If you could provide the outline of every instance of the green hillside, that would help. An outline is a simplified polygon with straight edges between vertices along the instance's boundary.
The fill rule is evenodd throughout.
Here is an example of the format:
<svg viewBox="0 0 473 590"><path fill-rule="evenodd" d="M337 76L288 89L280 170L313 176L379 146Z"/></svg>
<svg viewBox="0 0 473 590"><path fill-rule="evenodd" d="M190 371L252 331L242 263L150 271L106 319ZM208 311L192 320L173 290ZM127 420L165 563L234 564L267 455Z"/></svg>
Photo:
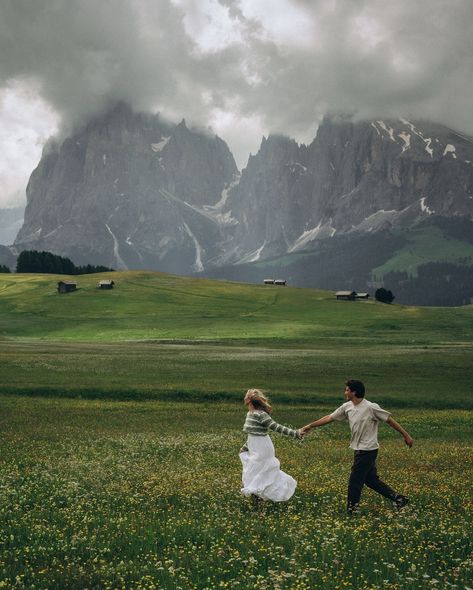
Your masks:
<svg viewBox="0 0 473 590"><path fill-rule="evenodd" d="M470 375L473 347L473 307L449 308L422 308L381 304L374 301L336 301L333 293L308 289L242 284L180 277L148 272L127 272L77 277L78 291L60 296L56 290L57 275L0 275L0 363L2 370L0 392L60 396L105 397L124 399L239 400L247 387L269 388L279 402L338 403L344 379L356 377L364 379L377 399L395 406L448 407L472 407ZM117 287L111 291L98 291L96 282L105 276L113 276Z"/></svg>
<svg viewBox="0 0 473 590"><path fill-rule="evenodd" d="M339 290L351 289L357 291L375 290L373 284L389 288L396 295L396 302L408 305L437 306L460 306L470 303L473 296L473 222L460 219L447 219L434 217L411 229L390 229L383 231L360 233L354 232L318 240L311 245L312 249L245 264L233 265L207 270L205 277L259 283L266 277L285 278L293 286Z"/></svg>
<svg viewBox="0 0 473 590"><path fill-rule="evenodd" d="M331 292L191 279L153 273L113 273L116 290L98 291L98 275L78 276L79 291L58 295L55 275L0 275L0 426L2 545L0 588L103 589L297 588L301 590L355 588L465 588L471 577L471 409L471 373L473 346L473 308L421 308L365 302L337 302ZM240 496L241 468L238 451L245 438L241 431L246 410L241 401L248 387L269 388L276 421L298 427L332 411L342 403L345 379L358 377L366 383L369 399L389 409L415 439L414 449L407 449L396 431L380 425L382 473L412 500L407 510L396 514L390 504L369 491L364 493L360 514L348 520L343 511L351 457L348 426L339 422L315 431L301 443L281 436L274 439L282 468L299 482L291 502L250 508Z"/></svg>
<svg viewBox="0 0 473 590"><path fill-rule="evenodd" d="M404 271L413 277L417 276L417 269L420 265L432 262L446 262L460 265L471 266L473 262L473 244L452 238L440 228L433 226L427 226L412 232L407 231L401 232L408 242L395 252L388 261L372 270L372 280L381 281L388 272Z"/></svg>
<svg viewBox="0 0 473 590"><path fill-rule="evenodd" d="M66 294L58 294L56 288L60 275L0 275L0 337L103 342L131 340L255 340L317 342L329 343L346 342L373 344L385 341L409 344L469 340L473 333L473 315L471 307L453 309L388 306L372 301L343 302L335 300L333 292L283 287L244 284L189 278L149 272L123 272L75 277L79 290ZM110 291L98 290L98 279L113 277L117 287Z"/></svg>

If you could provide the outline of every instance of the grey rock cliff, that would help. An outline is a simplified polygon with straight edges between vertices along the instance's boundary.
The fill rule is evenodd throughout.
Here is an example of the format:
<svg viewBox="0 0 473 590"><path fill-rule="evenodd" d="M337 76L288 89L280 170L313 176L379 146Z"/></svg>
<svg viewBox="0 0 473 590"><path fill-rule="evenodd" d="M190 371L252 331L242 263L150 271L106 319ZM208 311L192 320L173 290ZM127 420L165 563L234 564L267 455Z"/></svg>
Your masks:
<svg viewBox="0 0 473 590"><path fill-rule="evenodd" d="M117 269L145 268L176 272L190 272L202 269L220 241L225 223L219 216L218 204L224 191L238 173L234 160L226 144L220 138L188 129L184 121L177 126L166 123L157 116L133 113L126 105L119 104L106 115L92 121L73 136L60 143L51 142L46 146L40 163L31 176L27 189L27 205L24 224L15 241L16 250L29 249L46 250L72 258L77 263L103 264Z"/></svg>
<svg viewBox="0 0 473 590"><path fill-rule="evenodd" d="M393 227L413 227L431 216L473 218L473 140L441 125L423 122L381 120L355 123L344 117L325 117L311 146L298 145L287 138L274 136L263 142L258 153L250 159L238 186L231 190L226 205L239 225L225 262L247 262L311 248L321 239L353 232L374 232Z"/></svg>
<svg viewBox="0 0 473 590"><path fill-rule="evenodd" d="M236 220L233 237L226 246L225 252L219 261L248 262L287 251L299 234L301 222L310 206L310 197L313 179L307 168L308 149L303 146L299 146L295 141L282 136L270 136L264 139L257 155L251 156L238 184L230 190L230 194L226 204L229 213Z"/></svg>
<svg viewBox="0 0 473 590"><path fill-rule="evenodd" d="M399 119L355 122L343 116L325 118L310 146L300 145L287 137L273 135L263 139L258 153L250 158L240 176L227 145L217 137L189 129L183 120L178 126L167 123L157 116L134 113L121 103L104 116L98 117L65 141L48 143L28 186L25 222L14 244L16 250L29 249L47 250L71 258L76 264L102 264L116 268L146 268L179 273L190 273L221 265L245 263L316 248L320 240L382 231L391 228L412 228L433 217L473 219L473 140L441 125Z"/></svg>

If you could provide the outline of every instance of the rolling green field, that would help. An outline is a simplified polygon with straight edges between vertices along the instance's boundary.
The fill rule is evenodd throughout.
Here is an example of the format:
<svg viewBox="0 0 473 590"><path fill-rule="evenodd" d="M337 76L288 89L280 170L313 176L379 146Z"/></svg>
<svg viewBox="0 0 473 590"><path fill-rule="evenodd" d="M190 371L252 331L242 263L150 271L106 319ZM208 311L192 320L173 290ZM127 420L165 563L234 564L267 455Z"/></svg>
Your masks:
<svg viewBox="0 0 473 590"><path fill-rule="evenodd" d="M196 590L224 588L253 589L400 589L473 587L472 418L471 374L473 343L473 308L417 308L366 302L336 302L331 292L189 279L156 273L128 272L75 277L80 290L61 296L54 290L59 277L48 275L0 275L0 548L0 588L31 589L129 589ZM282 467L299 481L294 499L281 505L265 504L257 511L239 494L241 473L238 450L242 443L243 393L251 386L271 389L275 420L299 427L341 404L345 379L361 378L368 387L368 398L387 407L415 438L414 449L407 449L399 435L384 425L380 430L380 474L411 499L411 504L398 514L389 503L367 489L360 514L353 520L344 515L345 490L351 462L348 426L339 423L320 429L301 443L275 436L274 441ZM118 285L112 292L99 292L96 282L111 275Z"/></svg>
<svg viewBox="0 0 473 590"><path fill-rule="evenodd" d="M54 290L58 277L47 275L0 275L0 359L3 377L0 392L42 395L148 399L235 400L250 386L268 387L279 401L311 403L337 401L344 380L355 375L363 376L375 398L398 407L473 408L469 377L473 350L473 305L459 308L420 308L361 301L353 302L336 301L332 293L306 289L260 286L190 279L156 273L130 272L111 274L118 285L113 291L98 291L96 275L78 277L79 291L61 296Z"/></svg>
<svg viewBox="0 0 473 590"><path fill-rule="evenodd" d="M345 302L336 300L331 292L283 287L244 284L187 278L148 272L125 272L71 277L79 283L77 292L61 295L56 292L56 282L64 277L53 275L0 275L0 338L98 342L149 340L221 341L228 342L233 340L277 345L339 346L420 345L454 345L470 342L473 331L473 306L458 308L422 308L396 305L388 306L372 301ZM100 291L95 287L100 278L113 278L118 284L113 291Z"/></svg>

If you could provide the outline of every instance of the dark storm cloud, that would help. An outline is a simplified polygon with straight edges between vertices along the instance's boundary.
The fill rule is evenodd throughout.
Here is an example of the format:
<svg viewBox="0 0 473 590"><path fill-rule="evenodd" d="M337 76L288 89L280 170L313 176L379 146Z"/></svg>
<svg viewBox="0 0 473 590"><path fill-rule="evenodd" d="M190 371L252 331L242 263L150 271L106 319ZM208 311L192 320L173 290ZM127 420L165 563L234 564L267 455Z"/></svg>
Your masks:
<svg viewBox="0 0 473 590"><path fill-rule="evenodd" d="M83 0L79 1L61 0L12 0L3 3L0 12L0 75L3 80L25 78L37 83L43 97L49 102L68 120L75 121L106 106L110 101L119 99L128 101L138 108L146 109L160 103L179 104L186 93L193 90L193 72L200 67L200 61L193 54L194 46L184 31L181 12L170 2L131 2L127 0Z"/></svg>
<svg viewBox="0 0 473 590"><path fill-rule="evenodd" d="M360 118L391 116L406 116L431 119L473 132L473 36L470 31L473 20L473 2L456 0L452 2L429 0L387 2L376 0L342 2L333 0L316 1L292 0L292 5L303 11L313 26L311 39L294 40L300 42L281 44L275 39L250 38L251 48L249 52L255 71L259 71L261 83L242 101L247 112L258 110L264 118L266 127L299 135L314 124L327 111L349 112Z"/></svg>
<svg viewBox="0 0 473 590"><path fill-rule="evenodd" d="M137 109L161 110L170 117L186 119L207 126L218 110L261 122L255 133L279 131L307 140L314 134L320 117L327 111L345 111L360 117L404 116L431 118L473 133L473 37L470 31L473 12L472 0L395 0L280 0L251 2L247 0L79 0L3 0L0 6L0 84L5 85L12 80L27 80L68 123L75 123L119 99L128 101ZM204 48L185 22L193 15L205 15L202 21L221 43ZM239 33L224 43L229 26ZM225 14L225 21L216 19L216 8Z"/></svg>

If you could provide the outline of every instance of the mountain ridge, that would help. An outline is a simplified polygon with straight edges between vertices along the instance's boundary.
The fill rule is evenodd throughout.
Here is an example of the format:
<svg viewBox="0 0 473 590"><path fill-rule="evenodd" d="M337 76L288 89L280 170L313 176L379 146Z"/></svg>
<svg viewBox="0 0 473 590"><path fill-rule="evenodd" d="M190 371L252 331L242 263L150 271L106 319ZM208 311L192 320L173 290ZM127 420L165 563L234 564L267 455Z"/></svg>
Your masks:
<svg viewBox="0 0 473 590"><path fill-rule="evenodd" d="M215 205L220 200L222 192L238 172L232 155L223 140L189 130L184 121L174 126L163 121L158 116L135 114L125 105L120 104L103 118L92 121L73 136L58 144L50 143L28 184L25 222L14 243L16 249L41 249L63 254L78 262L94 259L98 263L122 269L130 267L160 268L167 271L194 270L201 268L200 258L211 245L220 238L220 225L209 215L202 214L201 208L206 204ZM200 255L195 252L195 232L202 243Z"/></svg>
<svg viewBox="0 0 473 590"><path fill-rule="evenodd" d="M264 136L257 154L250 155L247 166L239 173L229 148L221 138L186 127L185 119L176 126L160 119L159 115L136 113L122 103L104 115L96 118L63 142L50 142L28 184L25 220L13 248L46 250L69 257L77 264L91 261L118 269L151 269L183 274L216 273L215 269L255 263L299 252L331 249L323 243L345 235L341 243L356 243L358 235L381 234L394 230L413 230L433 218L473 221L473 139L439 124L401 119L354 122L347 116L326 116L309 146L282 135ZM299 272L295 284L307 283ZM383 239L374 239L379 248Z"/></svg>

